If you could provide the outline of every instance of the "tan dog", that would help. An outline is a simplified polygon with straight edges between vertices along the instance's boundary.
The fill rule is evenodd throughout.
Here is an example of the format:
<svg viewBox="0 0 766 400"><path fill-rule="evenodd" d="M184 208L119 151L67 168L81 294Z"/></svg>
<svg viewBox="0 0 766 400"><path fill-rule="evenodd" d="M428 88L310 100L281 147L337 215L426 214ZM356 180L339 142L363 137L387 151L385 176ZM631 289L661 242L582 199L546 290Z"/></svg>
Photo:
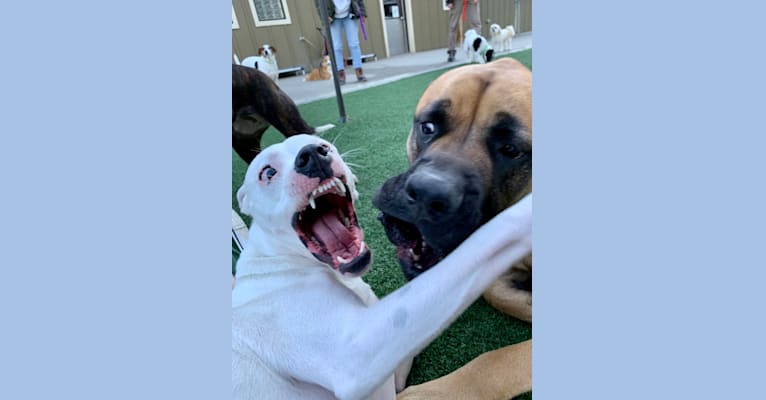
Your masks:
<svg viewBox="0 0 766 400"><path fill-rule="evenodd" d="M407 279L413 279L436 264L450 253L473 232L503 209L532 192L532 119L531 72L515 59L501 59L487 64L466 66L448 71L431 83L417 104L413 125L407 141L407 154L411 165L408 171L385 182L372 201L381 211L381 220L389 238L396 246L400 264ZM407 389L400 395L399 399L506 399L531 389L531 340L485 354L448 376ZM495 307L517 318L531 322L531 254L522 261L508 267L508 272L485 293L485 298Z"/></svg>
<svg viewBox="0 0 766 400"><path fill-rule="evenodd" d="M305 81L329 80L332 76L330 68L330 63L329 56L323 56L320 62L320 66L312 70L306 77Z"/></svg>

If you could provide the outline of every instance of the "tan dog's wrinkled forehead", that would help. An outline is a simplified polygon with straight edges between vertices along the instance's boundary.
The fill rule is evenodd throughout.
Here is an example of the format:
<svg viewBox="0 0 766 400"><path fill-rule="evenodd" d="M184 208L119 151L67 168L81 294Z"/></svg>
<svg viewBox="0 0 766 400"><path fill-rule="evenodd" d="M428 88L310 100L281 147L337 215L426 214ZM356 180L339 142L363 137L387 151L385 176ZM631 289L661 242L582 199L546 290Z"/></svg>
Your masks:
<svg viewBox="0 0 766 400"><path fill-rule="evenodd" d="M503 58L490 63L470 65L448 71L431 83L422 96L416 107L416 118L420 115L431 112L436 108L447 107L452 121L460 125L451 127L450 134L467 136L479 133L487 126L483 126L496 120L499 114L504 112L514 117L523 128L524 134L531 143L532 136L532 73L522 63L510 58ZM411 162L417 155L418 151L411 131L408 139L408 156Z"/></svg>

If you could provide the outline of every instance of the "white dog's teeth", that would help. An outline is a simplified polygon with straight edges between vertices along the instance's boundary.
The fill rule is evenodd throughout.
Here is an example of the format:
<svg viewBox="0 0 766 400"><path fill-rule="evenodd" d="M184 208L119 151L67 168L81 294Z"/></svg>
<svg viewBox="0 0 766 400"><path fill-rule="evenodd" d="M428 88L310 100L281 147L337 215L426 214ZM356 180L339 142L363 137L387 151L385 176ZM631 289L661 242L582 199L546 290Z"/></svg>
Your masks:
<svg viewBox="0 0 766 400"><path fill-rule="evenodd" d="M312 209L316 209L316 206L313 195L309 200L309 203L312 208Z"/></svg>
<svg viewBox="0 0 766 400"><path fill-rule="evenodd" d="M346 194L346 191L344 183L338 178L336 176L335 180L335 184L339 191L344 195Z"/></svg>
<svg viewBox="0 0 766 400"><path fill-rule="evenodd" d="M336 259L339 263L346 264L352 260L350 259L346 259L340 256L336 256Z"/></svg>
<svg viewBox="0 0 766 400"><path fill-rule="evenodd" d="M348 217L344 217L343 219L345 227L348 228L350 228L350 219Z"/></svg>
<svg viewBox="0 0 766 400"><path fill-rule="evenodd" d="M359 251L357 255L357 256L361 255L364 250L366 247L366 243L363 241L362 241L359 247Z"/></svg>

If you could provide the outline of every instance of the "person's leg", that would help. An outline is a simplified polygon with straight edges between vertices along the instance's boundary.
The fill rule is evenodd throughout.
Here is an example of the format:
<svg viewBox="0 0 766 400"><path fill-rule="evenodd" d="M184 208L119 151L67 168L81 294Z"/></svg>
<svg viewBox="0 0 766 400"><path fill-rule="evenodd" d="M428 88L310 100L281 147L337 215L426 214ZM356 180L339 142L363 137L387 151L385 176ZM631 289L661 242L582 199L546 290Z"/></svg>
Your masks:
<svg viewBox="0 0 766 400"><path fill-rule="evenodd" d="M481 32L482 24L481 26L479 3L474 3L473 0L469 0L468 5L466 11L466 18L469 24L470 24L470 28L475 30L479 35L482 35L482 30Z"/></svg>
<svg viewBox="0 0 766 400"><path fill-rule="evenodd" d="M447 46L449 51L453 51L453 55L456 47L456 43L457 29L461 14L462 10L462 2L455 2L455 4L449 12L448 40Z"/></svg>
<svg viewBox="0 0 766 400"><path fill-rule="evenodd" d="M355 70L357 79L364 82L366 79L362 72L361 48L360 47L358 26L359 20L348 18L344 20L344 30L346 35L346 39L348 44L352 59L352 63Z"/></svg>
<svg viewBox="0 0 766 400"><path fill-rule="evenodd" d="M336 69L339 73L340 83L345 83L345 76L343 50L342 31L343 27L342 20L335 19L330 25L330 30L333 43L333 49L335 57L336 63Z"/></svg>
<svg viewBox="0 0 766 400"><path fill-rule="evenodd" d="M450 9L449 14L448 37L447 41L448 53L448 62L451 62L455 60L456 46L457 41L463 38L457 38L457 31L458 25L462 11L462 4L458 4L456 1L452 9Z"/></svg>
<svg viewBox="0 0 766 400"><path fill-rule="evenodd" d="M360 47L359 38L358 25L357 27L358 20L349 18L343 19L343 27L346 36L346 40L348 44L352 59L353 67L356 68L361 68L361 51Z"/></svg>

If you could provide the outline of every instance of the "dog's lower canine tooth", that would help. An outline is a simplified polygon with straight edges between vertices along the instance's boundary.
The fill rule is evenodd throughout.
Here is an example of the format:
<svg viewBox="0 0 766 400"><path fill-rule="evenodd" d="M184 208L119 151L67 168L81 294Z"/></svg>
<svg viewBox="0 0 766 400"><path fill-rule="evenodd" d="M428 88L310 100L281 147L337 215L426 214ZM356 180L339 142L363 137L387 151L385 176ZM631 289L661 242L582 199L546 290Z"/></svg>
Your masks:
<svg viewBox="0 0 766 400"><path fill-rule="evenodd" d="M340 263L346 264L347 263L351 260L347 259L346 259L340 256L336 256L336 260Z"/></svg>
<svg viewBox="0 0 766 400"><path fill-rule="evenodd" d="M312 209L316 209L316 206L313 195L309 200L309 203L312 208Z"/></svg>

